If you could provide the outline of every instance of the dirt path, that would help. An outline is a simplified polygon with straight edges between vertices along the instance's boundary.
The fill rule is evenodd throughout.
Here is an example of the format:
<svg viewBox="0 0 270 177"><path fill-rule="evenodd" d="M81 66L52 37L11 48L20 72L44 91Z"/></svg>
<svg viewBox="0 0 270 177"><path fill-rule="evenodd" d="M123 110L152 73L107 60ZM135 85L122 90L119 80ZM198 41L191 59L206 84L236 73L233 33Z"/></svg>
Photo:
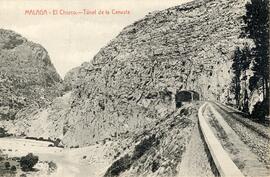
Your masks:
<svg viewBox="0 0 270 177"><path fill-rule="evenodd" d="M205 145L201 135L201 132L199 130L198 123L194 128L192 137L191 138L189 145L187 146L187 150L178 169L179 172L178 177L188 176L197 177L211 177L215 176L214 171L216 170L215 169L211 167L211 160L208 155L207 149L205 149Z"/></svg>

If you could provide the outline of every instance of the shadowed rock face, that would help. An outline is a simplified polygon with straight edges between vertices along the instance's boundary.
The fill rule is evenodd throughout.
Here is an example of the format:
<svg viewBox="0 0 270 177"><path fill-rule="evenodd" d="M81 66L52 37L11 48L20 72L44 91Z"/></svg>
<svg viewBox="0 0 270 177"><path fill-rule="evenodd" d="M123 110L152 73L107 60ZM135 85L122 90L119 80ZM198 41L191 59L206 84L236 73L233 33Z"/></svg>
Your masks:
<svg viewBox="0 0 270 177"><path fill-rule="evenodd" d="M61 82L61 79L51 62L47 51L40 45L29 41L20 35L8 30L0 29L0 120L13 119L15 118L18 111L30 105L34 105L38 107L43 105L58 95L57 86L55 86Z"/></svg>
<svg viewBox="0 0 270 177"><path fill-rule="evenodd" d="M250 42L239 38L241 31L242 17L245 13L245 0L206 0L204 1L196 1L161 11L152 13L122 30L118 36L109 42L107 46L101 49L91 62L84 64L70 72L66 77L66 81L72 92L56 101L47 109L35 115L35 121L37 125L25 130L28 134L39 136L43 135L62 138L67 145L86 145L110 137L116 137L121 133L135 130L153 122L157 119L163 117L173 109L174 99L164 99L166 93L175 94L177 90L196 90L200 95L202 99L217 100L222 102L226 101L231 78L230 68L232 63L231 58L236 46L241 46L245 42ZM53 122L50 126L42 127L39 122L44 119ZM65 105L65 109L57 109ZM61 104L64 100L66 104ZM53 130L57 128L57 133Z"/></svg>

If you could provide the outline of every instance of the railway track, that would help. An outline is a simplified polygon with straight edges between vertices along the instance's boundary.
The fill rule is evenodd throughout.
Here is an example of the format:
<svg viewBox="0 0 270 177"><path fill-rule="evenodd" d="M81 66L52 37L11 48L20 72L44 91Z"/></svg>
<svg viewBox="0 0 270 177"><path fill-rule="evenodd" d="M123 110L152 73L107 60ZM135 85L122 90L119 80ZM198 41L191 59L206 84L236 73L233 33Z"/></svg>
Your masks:
<svg viewBox="0 0 270 177"><path fill-rule="evenodd" d="M199 121L199 127L203 135L203 138L205 142L216 167L218 171L220 176L225 177L230 177L235 176L239 177L248 176L270 176L269 167L258 158L257 154L253 152L250 148L231 127L226 121L223 117L234 119L230 112L223 111L219 108L222 106L214 103L206 102L200 108L198 113ZM267 133L259 131L254 131L254 134L259 134L264 137Z"/></svg>

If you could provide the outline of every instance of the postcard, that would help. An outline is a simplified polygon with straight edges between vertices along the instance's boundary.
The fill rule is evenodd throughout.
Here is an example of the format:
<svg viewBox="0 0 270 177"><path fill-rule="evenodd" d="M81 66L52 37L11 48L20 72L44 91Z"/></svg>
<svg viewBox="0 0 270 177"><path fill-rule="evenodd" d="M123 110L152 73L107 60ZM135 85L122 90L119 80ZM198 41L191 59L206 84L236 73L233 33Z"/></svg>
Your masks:
<svg viewBox="0 0 270 177"><path fill-rule="evenodd" d="M270 157L269 144L270 140L269 115L269 0L83 0L0 0L0 177L207 177L215 176L230 177L270 177Z"/></svg>

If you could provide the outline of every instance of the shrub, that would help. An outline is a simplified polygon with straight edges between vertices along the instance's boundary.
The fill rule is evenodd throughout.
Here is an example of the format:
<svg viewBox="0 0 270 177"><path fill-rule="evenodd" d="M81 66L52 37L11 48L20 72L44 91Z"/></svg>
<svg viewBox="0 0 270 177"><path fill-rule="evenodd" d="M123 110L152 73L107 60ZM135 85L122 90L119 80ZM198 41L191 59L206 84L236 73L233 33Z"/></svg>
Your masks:
<svg viewBox="0 0 270 177"><path fill-rule="evenodd" d="M159 169L160 165L158 162L154 161L153 161L151 170L152 170L153 173L157 171Z"/></svg>
<svg viewBox="0 0 270 177"><path fill-rule="evenodd" d="M119 174L127 170L131 167L133 163L143 156L147 151L151 149L151 147L156 146L159 144L159 140L158 139L155 135L151 135L151 136L142 140L139 144L135 146L135 149L132 156L131 156L128 154L127 154L114 162L113 163L108 169L105 174L104 177L110 177L119 176ZM154 171L158 169L159 167L159 163L158 165L157 163L153 165L152 170Z"/></svg>
<svg viewBox="0 0 270 177"><path fill-rule="evenodd" d="M16 171L16 166L13 165L10 169L12 171Z"/></svg>
<svg viewBox="0 0 270 177"><path fill-rule="evenodd" d="M189 110L185 108L183 108L180 112L180 116L187 116L189 114Z"/></svg>
<svg viewBox="0 0 270 177"><path fill-rule="evenodd" d="M10 163L9 162L5 162L4 164L6 169L9 169L10 167Z"/></svg>
<svg viewBox="0 0 270 177"><path fill-rule="evenodd" d="M0 127L0 137L7 137L11 135L8 133L7 132L4 128Z"/></svg>
<svg viewBox="0 0 270 177"><path fill-rule="evenodd" d="M57 165L52 161L51 160L48 164L50 172L51 171L52 172L56 170L57 169Z"/></svg>
<svg viewBox="0 0 270 177"><path fill-rule="evenodd" d="M125 171L130 168L133 162L132 162L131 158L127 153L125 156L120 158L119 160L115 161L107 171L104 176L107 177L119 176L119 174Z"/></svg>
<svg viewBox="0 0 270 177"><path fill-rule="evenodd" d="M152 135L148 138L143 139L139 144L135 146L135 149L133 153L132 159L135 160L139 159L140 157L144 155L146 151L147 151L153 146L156 144L160 143L159 142L155 136L154 134Z"/></svg>
<svg viewBox="0 0 270 177"><path fill-rule="evenodd" d="M28 155L21 157L20 164L21 167L23 171L27 171L32 170L32 169L36 163L37 163L39 159L38 156L35 156L31 153L28 154Z"/></svg>
<svg viewBox="0 0 270 177"><path fill-rule="evenodd" d="M266 100L264 100L261 102L257 102L254 106L254 110L252 112L252 117L259 119L259 121L263 123L265 122L265 118L269 113L269 105L268 100L264 99Z"/></svg>
<svg viewBox="0 0 270 177"><path fill-rule="evenodd" d="M61 141L58 137L54 142L53 142L55 147L58 147Z"/></svg>

